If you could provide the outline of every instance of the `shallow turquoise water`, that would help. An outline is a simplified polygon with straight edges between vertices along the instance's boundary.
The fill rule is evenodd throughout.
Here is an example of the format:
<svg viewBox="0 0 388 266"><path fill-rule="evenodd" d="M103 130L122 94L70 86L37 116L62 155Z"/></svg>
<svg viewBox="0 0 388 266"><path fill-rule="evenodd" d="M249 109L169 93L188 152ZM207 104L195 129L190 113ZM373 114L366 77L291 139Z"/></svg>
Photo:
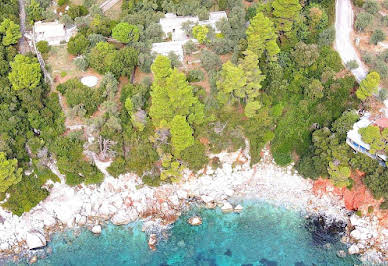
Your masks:
<svg viewBox="0 0 388 266"><path fill-rule="evenodd" d="M38 261L37 265L246 265L352 265L358 262L356 257L338 258L335 251L345 247L338 241L338 237L334 237L323 234L317 234L315 227L297 212L284 209L261 202L244 202L244 211L240 214L223 214L218 210L193 209L177 221L169 233L168 239L159 242L158 250L154 252L150 251L147 245L147 237L141 230L141 222L122 227L107 225L100 236L96 236L86 230L82 231L76 238L71 231L55 235L49 245L54 252L46 258ZM186 219L193 214L198 214L203 217L203 225L196 227L192 227L186 223ZM324 244L331 242L331 248L325 248Z"/></svg>

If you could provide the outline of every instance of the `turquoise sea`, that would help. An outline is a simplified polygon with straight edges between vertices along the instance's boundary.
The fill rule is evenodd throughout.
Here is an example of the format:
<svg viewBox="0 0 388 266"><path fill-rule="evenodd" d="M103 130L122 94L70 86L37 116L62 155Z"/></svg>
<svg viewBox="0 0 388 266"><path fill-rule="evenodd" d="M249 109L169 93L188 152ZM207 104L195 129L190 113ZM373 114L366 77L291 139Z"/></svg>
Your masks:
<svg viewBox="0 0 388 266"><path fill-rule="evenodd" d="M141 221L125 226L106 225L101 235L97 236L86 230L82 230L77 236L71 231L54 235L49 245L53 252L46 257L38 261L37 265L64 265L68 266L77 265L171 265L267 265L353 265L359 263L357 257L351 256L344 258L338 258L335 253L340 249L347 250L339 241L340 235L323 228L318 220L307 219L300 213L271 205L267 203L247 201L243 203L244 209L242 213L223 214L220 210L210 210L198 208L193 208L176 222L168 233L168 238L163 239L159 242L157 251L150 251L147 245L147 235L141 231ZM203 225L196 227L190 226L186 221L193 214L200 215L203 219Z"/></svg>

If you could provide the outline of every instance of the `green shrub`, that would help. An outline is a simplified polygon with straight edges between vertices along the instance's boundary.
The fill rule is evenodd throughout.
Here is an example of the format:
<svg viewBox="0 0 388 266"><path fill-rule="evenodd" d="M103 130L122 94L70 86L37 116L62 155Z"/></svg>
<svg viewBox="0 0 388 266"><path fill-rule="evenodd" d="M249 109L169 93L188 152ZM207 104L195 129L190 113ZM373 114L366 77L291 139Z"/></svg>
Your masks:
<svg viewBox="0 0 388 266"><path fill-rule="evenodd" d="M193 69L195 70L190 70L187 75L187 78L188 82L198 82L203 80L204 78L204 74L201 70L197 69Z"/></svg>
<svg viewBox="0 0 388 266"><path fill-rule="evenodd" d="M383 7L386 9L388 9L388 0L384 0L383 3Z"/></svg>
<svg viewBox="0 0 388 266"><path fill-rule="evenodd" d="M380 208L384 210L388 210L388 199L387 198L384 200L385 201L380 204Z"/></svg>
<svg viewBox="0 0 388 266"><path fill-rule="evenodd" d="M61 71L60 75L63 79L66 75L67 77L67 72L65 71Z"/></svg>
<svg viewBox="0 0 388 266"><path fill-rule="evenodd" d="M126 163L124 158L122 157L117 157L107 169L108 173L114 177L116 178L120 175L125 173L126 171Z"/></svg>
<svg viewBox="0 0 388 266"><path fill-rule="evenodd" d="M353 3L358 7L362 7L364 4L364 0L353 0Z"/></svg>
<svg viewBox="0 0 388 266"><path fill-rule="evenodd" d="M347 62L346 65L347 69L352 70L358 68L359 66L356 60L351 60Z"/></svg>
<svg viewBox="0 0 388 266"><path fill-rule="evenodd" d="M374 210L373 206L368 206L368 214L374 213L373 212Z"/></svg>
<svg viewBox="0 0 388 266"><path fill-rule="evenodd" d="M36 44L38 51L42 54L46 54L50 51L51 47L48 43L47 41L40 41Z"/></svg>
<svg viewBox="0 0 388 266"><path fill-rule="evenodd" d="M9 199L5 202L2 206L10 211L14 214L20 216L25 212L27 212L37 205L40 202L46 198L50 193L45 189L41 188L42 184L39 179L35 178L33 174L29 176L24 176L21 182L15 185L10 187L7 191L10 195Z"/></svg>
<svg viewBox="0 0 388 266"><path fill-rule="evenodd" d="M370 43L376 45L377 45L378 42L383 41L386 37L385 33L380 29L376 29L373 33L370 39Z"/></svg>
<svg viewBox="0 0 388 266"><path fill-rule="evenodd" d="M362 31L366 29L365 28L369 26L373 19L373 15L370 14L365 12L362 12L358 14L355 22L355 27L358 31Z"/></svg>
<svg viewBox="0 0 388 266"><path fill-rule="evenodd" d="M63 6L69 4L70 1L68 0L58 0L58 4L59 6Z"/></svg>
<svg viewBox="0 0 388 266"><path fill-rule="evenodd" d="M154 187L160 186L161 183L160 176L155 174L150 174L148 175L144 175L142 178L143 183L149 186Z"/></svg>
<svg viewBox="0 0 388 266"><path fill-rule="evenodd" d="M195 171L195 172L200 170L207 164L209 160L205 153L205 146L203 145L198 141L196 141L193 145L187 148L182 152L181 153L182 160L186 162L189 169Z"/></svg>
<svg viewBox="0 0 388 266"><path fill-rule="evenodd" d="M362 213L361 210L357 210L355 214L360 217L362 217Z"/></svg>
<svg viewBox="0 0 388 266"><path fill-rule="evenodd" d="M380 9L380 6L378 2L374 0L366 0L363 5L363 8L369 13L373 15L377 14Z"/></svg>

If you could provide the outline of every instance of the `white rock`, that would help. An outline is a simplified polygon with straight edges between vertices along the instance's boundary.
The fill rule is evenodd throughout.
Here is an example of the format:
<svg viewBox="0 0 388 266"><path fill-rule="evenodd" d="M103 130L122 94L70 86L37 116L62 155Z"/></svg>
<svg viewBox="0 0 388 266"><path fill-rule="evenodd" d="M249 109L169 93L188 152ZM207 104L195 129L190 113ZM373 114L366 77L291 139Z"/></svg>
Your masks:
<svg viewBox="0 0 388 266"><path fill-rule="evenodd" d="M27 245L29 249L33 249L42 247L46 246L46 240L44 236L39 232L35 231L31 231L27 233L26 239Z"/></svg>
<svg viewBox="0 0 388 266"><path fill-rule="evenodd" d="M186 191L184 190L178 190L177 193L178 198L181 199L186 199L188 195Z"/></svg>
<svg viewBox="0 0 388 266"><path fill-rule="evenodd" d="M351 254L358 254L360 251L357 245L353 245L348 249L348 253Z"/></svg>
<svg viewBox="0 0 388 266"><path fill-rule="evenodd" d="M56 225L56 219L53 217L49 215L48 214L45 218L44 216L44 225L47 227L51 227L55 225Z"/></svg>
<svg viewBox="0 0 388 266"><path fill-rule="evenodd" d="M234 209L235 212L240 212L244 209L242 205L238 204Z"/></svg>
<svg viewBox="0 0 388 266"><path fill-rule="evenodd" d="M210 196L204 195L201 196L202 201L206 203L206 204L214 201L214 198Z"/></svg>
<svg viewBox="0 0 388 266"><path fill-rule="evenodd" d="M100 234L102 230L101 226L100 225L97 225L93 226L93 227L91 231L95 234Z"/></svg>
<svg viewBox="0 0 388 266"><path fill-rule="evenodd" d="M106 219L107 219L117 211L117 208L112 205L108 203L103 203L99 209L98 212L100 216Z"/></svg>
<svg viewBox="0 0 388 266"><path fill-rule="evenodd" d="M194 226L198 226L202 224L202 218L198 216L192 216L194 217L190 217L187 221L190 225Z"/></svg>
<svg viewBox="0 0 388 266"><path fill-rule="evenodd" d="M0 250L8 250L10 247L10 245L6 242L4 242L0 244Z"/></svg>
<svg viewBox="0 0 388 266"><path fill-rule="evenodd" d="M230 197L234 195L234 191L231 189L225 189L224 192L228 197Z"/></svg>
<svg viewBox="0 0 388 266"><path fill-rule="evenodd" d="M156 250L157 239L157 235L155 234L151 234L149 238L148 245L151 250Z"/></svg>
<svg viewBox="0 0 388 266"><path fill-rule="evenodd" d="M173 194L175 195L171 195L169 198L168 196L168 199L174 206L179 206L180 202L179 204L179 199L177 195Z"/></svg>
<svg viewBox="0 0 388 266"><path fill-rule="evenodd" d="M87 220L86 216L81 215L77 215L76 218L76 223L80 226L84 226L86 224Z"/></svg>
<svg viewBox="0 0 388 266"><path fill-rule="evenodd" d="M233 210L233 206L228 202L224 202L223 207L222 205L221 210L225 213L234 211Z"/></svg>
<svg viewBox="0 0 388 266"><path fill-rule="evenodd" d="M136 211L133 209L132 209L129 211L121 210L112 217L111 222L116 225L124 225L129 223L137 219L138 216Z"/></svg>

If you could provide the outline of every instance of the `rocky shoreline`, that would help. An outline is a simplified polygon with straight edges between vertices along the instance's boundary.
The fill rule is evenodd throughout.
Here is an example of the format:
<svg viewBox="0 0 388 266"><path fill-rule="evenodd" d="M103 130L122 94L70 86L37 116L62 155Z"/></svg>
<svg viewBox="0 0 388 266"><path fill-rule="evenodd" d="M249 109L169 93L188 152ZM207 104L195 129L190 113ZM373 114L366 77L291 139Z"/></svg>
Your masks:
<svg viewBox="0 0 388 266"><path fill-rule="evenodd" d="M101 232L105 223L109 221L116 225L124 225L140 219L145 219L143 229L151 237L149 246L155 248L155 234L175 221L193 202L201 204L208 208L220 207L224 211L242 211L241 206L232 206L233 199L251 199L264 200L270 203L301 211L306 215L324 216L327 224L340 222L347 225L347 235L341 240L349 246L348 254L362 253L362 260L378 263L387 263L388 237L388 228L380 228L376 217L360 217L345 208L343 200L327 188L327 193L317 195L313 191L313 181L302 178L290 168L280 168L273 163L268 151L263 152L264 159L257 165L249 167L249 154L246 150L233 153L223 153L212 156L220 159L221 167L217 169L207 167L196 174L186 171L180 183L174 184L167 184L154 188L142 185L141 179L135 175L129 174L123 175L116 179L108 175L105 169L110 164L100 163L96 165L107 175L101 186L84 186L70 187L62 183L54 184L49 197L29 212L18 218L0 207L0 257L12 258L15 254L33 256L36 251L27 251L45 246L52 233L70 228L85 227L97 234Z"/></svg>

